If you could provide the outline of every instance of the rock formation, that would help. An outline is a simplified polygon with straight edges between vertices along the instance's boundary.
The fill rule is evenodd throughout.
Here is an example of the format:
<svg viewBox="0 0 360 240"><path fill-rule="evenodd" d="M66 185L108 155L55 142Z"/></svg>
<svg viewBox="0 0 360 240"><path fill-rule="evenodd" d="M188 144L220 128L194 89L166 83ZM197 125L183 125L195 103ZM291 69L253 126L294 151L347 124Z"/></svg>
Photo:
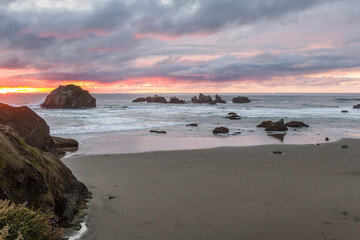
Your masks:
<svg viewBox="0 0 360 240"><path fill-rule="evenodd" d="M44 103L41 105L43 108L54 109L58 108L63 109L77 109L91 107L96 107L96 99L90 95L88 91L83 90L81 87L72 84L65 86L60 86L51 92L47 97Z"/></svg>
<svg viewBox="0 0 360 240"><path fill-rule="evenodd" d="M213 130L213 134L216 134L214 135L219 134L225 134L229 133L229 129L225 127L217 127Z"/></svg>
<svg viewBox="0 0 360 240"><path fill-rule="evenodd" d="M161 134L165 134L168 132L161 130L151 130L148 132L153 133Z"/></svg>
<svg viewBox="0 0 360 240"><path fill-rule="evenodd" d="M269 120L270 121L264 121L260 124L255 127L261 128L265 128L272 124L273 122Z"/></svg>
<svg viewBox="0 0 360 240"><path fill-rule="evenodd" d="M169 103L174 104L185 104L185 101L183 100L181 100L176 97L171 97Z"/></svg>
<svg viewBox="0 0 360 240"><path fill-rule="evenodd" d="M146 98L142 97L138 98L137 98L131 102L137 103L140 102L146 102Z"/></svg>
<svg viewBox="0 0 360 240"><path fill-rule="evenodd" d="M214 102L217 103L221 103L225 104L226 102L226 101L222 99L219 95L215 95L215 99Z"/></svg>
<svg viewBox="0 0 360 240"><path fill-rule="evenodd" d="M7 199L15 203L22 203L27 202L28 207L48 209L53 212L58 219L58 223L62 226L66 226L85 204L86 199L91 195L85 185L78 181L67 167L62 163L60 159L53 154L41 151L28 145L22 137L18 134L14 128L4 125L0 125L0 199Z"/></svg>
<svg viewBox="0 0 360 240"><path fill-rule="evenodd" d="M277 122L274 122L268 125L265 129L267 131L287 131L288 129L286 125L284 124L284 120L282 119Z"/></svg>
<svg viewBox="0 0 360 240"><path fill-rule="evenodd" d="M40 149L44 151L52 151L55 147L54 142L50 135L49 127L45 121L39 116L29 108L25 106L21 107L12 107L8 105L0 103L0 124L8 125L15 129L26 142L28 144L32 146Z"/></svg>
<svg viewBox="0 0 360 240"><path fill-rule="evenodd" d="M79 144L76 140L72 139L69 139L57 137L52 137L53 140L57 148L57 151L71 151L69 152L77 151L78 149Z"/></svg>
<svg viewBox="0 0 360 240"><path fill-rule="evenodd" d="M234 112L232 112L228 113L228 115L224 118L227 118L231 120L240 120L241 118L239 115Z"/></svg>
<svg viewBox="0 0 360 240"><path fill-rule="evenodd" d="M266 131L287 131L288 129L286 125L285 124L283 119L282 119L277 122L267 121L262 122L261 124L257 125L257 127L264 128L265 128Z"/></svg>
<svg viewBox="0 0 360 240"><path fill-rule="evenodd" d="M232 99L233 103L250 103L251 101L246 97L238 96L240 97L236 97Z"/></svg>
<svg viewBox="0 0 360 240"><path fill-rule="evenodd" d="M163 97L156 95L153 97L146 97L146 101L149 103L167 103L167 100Z"/></svg>
<svg viewBox="0 0 360 240"><path fill-rule="evenodd" d="M135 103L140 102L157 103L168 103L166 99L163 97L156 95L153 97L150 96L145 98L143 97L138 98L132 101L133 102Z"/></svg>
<svg viewBox="0 0 360 240"><path fill-rule="evenodd" d="M360 109L360 104L358 104L354 106L353 105L353 109Z"/></svg>
<svg viewBox="0 0 360 240"><path fill-rule="evenodd" d="M192 104L193 103L206 104L216 104L213 99L209 95L207 96L201 93L200 92L198 99L196 96L191 99Z"/></svg>

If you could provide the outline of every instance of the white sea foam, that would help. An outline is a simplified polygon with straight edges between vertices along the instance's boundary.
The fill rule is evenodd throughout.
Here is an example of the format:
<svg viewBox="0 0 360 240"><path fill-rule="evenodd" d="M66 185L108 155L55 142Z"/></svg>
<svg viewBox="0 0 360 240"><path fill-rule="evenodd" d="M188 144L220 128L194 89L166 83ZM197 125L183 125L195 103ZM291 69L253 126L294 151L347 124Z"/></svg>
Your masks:
<svg viewBox="0 0 360 240"><path fill-rule="evenodd" d="M265 120L277 120L283 117L286 121L297 120L306 122L312 128L305 130L301 130L293 134L302 134L307 132L328 131L341 133L345 132L360 133L360 128L357 123L360 119L360 110L356 110L351 107L359 102L360 94L328 94L322 95L308 94L298 95L294 94L286 95L263 95L259 94L247 96L253 101L248 104L235 104L230 101L235 95L221 95L229 103L216 105L186 104L181 105L149 103L132 103L131 101L140 95L122 94L94 95L97 99L97 108L76 110L56 109L41 109L40 104L44 101L44 97L36 100L30 99L28 105L42 117L46 120L50 127L52 135L69 135L73 136L97 133L112 133L130 135L136 135L138 131L143 131L143 134L151 134L143 130L155 128L167 130L169 134L175 134L187 136L211 136L211 131L215 126L224 125L235 131L242 131L242 135L253 131L257 134L263 132L262 128L257 130L256 125ZM243 118L239 121L231 121L224 118L228 112L235 112ZM183 94L178 97L189 101L194 94ZM184 125L188 123L198 123L199 127L190 129ZM345 114L340 111L347 110L350 112ZM169 99L170 95L164 95Z"/></svg>

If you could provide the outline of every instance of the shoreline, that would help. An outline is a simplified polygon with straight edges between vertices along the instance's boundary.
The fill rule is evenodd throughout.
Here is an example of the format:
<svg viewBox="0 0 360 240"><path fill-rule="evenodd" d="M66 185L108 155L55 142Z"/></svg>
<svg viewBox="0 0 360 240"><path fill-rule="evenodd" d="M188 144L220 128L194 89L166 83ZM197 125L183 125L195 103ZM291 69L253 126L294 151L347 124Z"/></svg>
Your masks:
<svg viewBox="0 0 360 240"><path fill-rule="evenodd" d="M360 197L360 193L357 189L360 182L360 139L342 139L338 141L319 145L269 145L245 147L223 147L195 150L162 151L141 153L90 155L63 159L64 163L72 170L77 177L87 185L93 194L93 199L89 201L88 218L88 230L82 239L158 239L291 239L323 239L322 233L329 239L355 239L360 236L360 213L357 202ZM282 155L270 154L275 150L284 151ZM343 144L349 145L349 149L340 149Z"/></svg>
<svg viewBox="0 0 360 240"><path fill-rule="evenodd" d="M208 149L220 147L247 147L254 146L279 145L294 145L321 144L339 141L342 139L358 139L358 136L329 134L322 134L291 135L289 134L282 137L282 133L278 133L273 136L265 135L248 135L226 136L216 136L202 137L196 136L192 137L164 136L160 135L148 136L134 136L112 135L104 135L87 139L80 142L80 147L78 151L67 154L64 158L69 158L83 156L109 154L144 153L144 152L165 151L188 150L204 149ZM324 140L327 136L331 139L328 141Z"/></svg>

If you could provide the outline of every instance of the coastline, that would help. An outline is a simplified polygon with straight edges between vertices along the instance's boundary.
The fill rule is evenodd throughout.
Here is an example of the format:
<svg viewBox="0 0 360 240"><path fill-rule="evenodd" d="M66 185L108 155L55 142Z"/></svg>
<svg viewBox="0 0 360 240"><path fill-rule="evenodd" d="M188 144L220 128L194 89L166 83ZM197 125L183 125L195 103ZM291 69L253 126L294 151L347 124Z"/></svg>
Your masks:
<svg viewBox="0 0 360 240"><path fill-rule="evenodd" d="M338 141L317 145L312 144L300 145L272 145L233 147L224 147L196 150L160 151L140 153L91 155L64 158L63 161L81 181L85 183L93 194L93 199L89 202L88 217L88 230L82 239L211 239L323 239L323 234L329 239L354 239L360 236L360 212L358 207L360 175L360 139L342 139ZM284 151L281 155L271 154L276 150ZM347 149L339 148L344 144L349 145Z"/></svg>
<svg viewBox="0 0 360 240"><path fill-rule="evenodd" d="M239 147L258 146L279 144L280 145L299 145L324 143L338 141L344 138L359 138L360 136L354 136L342 134L333 134L317 133L297 135L290 133L272 133L273 135L265 133L249 135L237 135L233 136L225 135L226 136L218 135L202 136L184 137L168 135L138 136L109 135L95 136L84 140L80 140L80 146L78 151L69 153L64 157L67 158L77 156L97 155L106 154L115 154L138 153L160 151L193 150L200 149L207 149L219 147ZM329 141L324 140L329 137Z"/></svg>

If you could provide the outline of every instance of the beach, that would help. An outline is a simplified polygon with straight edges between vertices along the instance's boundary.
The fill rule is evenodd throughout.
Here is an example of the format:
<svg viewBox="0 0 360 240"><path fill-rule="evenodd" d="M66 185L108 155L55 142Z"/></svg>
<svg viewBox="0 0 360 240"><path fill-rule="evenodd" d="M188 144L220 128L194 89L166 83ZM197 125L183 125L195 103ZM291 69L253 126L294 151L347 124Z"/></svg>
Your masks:
<svg viewBox="0 0 360 240"><path fill-rule="evenodd" d="M222 147L207 149L147 152L143 153L88 155L64 158L64 162L79 180L86 184L93 196L88 205L86 223L88 230L81 239L147 239L152 240L217 239L287 239L327 239L352 240L360 237L360 210L359 206L360 192L360 139L343 139L332 143L300 145L272 145L237 147ZM272 154L279 149L283 154ZM340 148L346 144L349 148Z"/></svg>

